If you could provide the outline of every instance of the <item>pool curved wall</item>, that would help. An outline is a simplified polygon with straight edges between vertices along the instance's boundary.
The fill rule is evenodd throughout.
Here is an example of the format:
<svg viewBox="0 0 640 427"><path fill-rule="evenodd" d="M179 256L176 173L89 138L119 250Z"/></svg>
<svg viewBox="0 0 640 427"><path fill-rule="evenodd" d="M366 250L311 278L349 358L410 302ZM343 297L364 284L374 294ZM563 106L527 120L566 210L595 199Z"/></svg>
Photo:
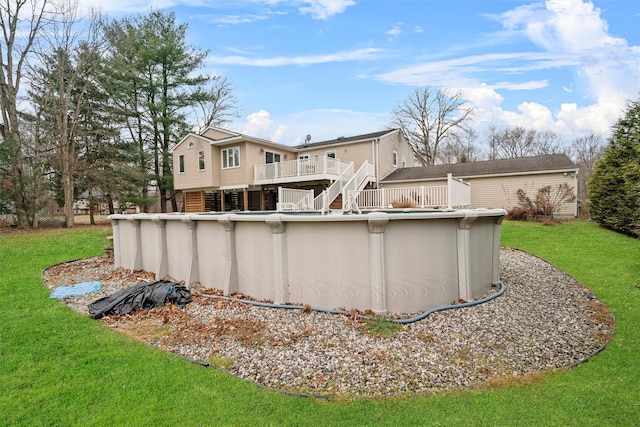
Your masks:
<svg viewBox="0 0 640 427"><path fill-rule="evenodd" d="M277 303L308 304L314 307L371 310L375 312L413 313L463 300L468 301L482 297L499 279L500 226L506 212L501 209L479 209L445 212L374 212L358 215L223 214L152 214L114 215L110 217L113 229L115 265L126 269L151 271L159 279L167 277L188 285L220 289L227 295L240 294Z"/></svg>

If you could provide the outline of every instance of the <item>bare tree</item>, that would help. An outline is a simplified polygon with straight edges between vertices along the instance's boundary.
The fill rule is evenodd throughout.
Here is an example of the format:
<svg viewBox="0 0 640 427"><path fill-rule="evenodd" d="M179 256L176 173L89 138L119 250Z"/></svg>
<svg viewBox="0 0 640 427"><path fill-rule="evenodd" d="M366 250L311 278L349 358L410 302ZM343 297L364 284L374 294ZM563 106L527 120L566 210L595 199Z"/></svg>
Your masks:
<svg viewBox="0 0 640 427"><path fill-rule="evenodd" d="M438 156L439 147L443 144L460 140L462 132L468 129L468 125L473 115L473 108L463 99L461 91L448 91L442 88L436 91L428 86L423 88L416 88L410 96L398 104L392 112L391 124L400 130L409 143L416 158L420 162L425 165L434 165Z"/></svg>
<svg viewBox="0 0 640 427"><path fill-rule="evenodd" d="M48 0L1 0L0 5L0 27L2 34L0 41L0 112L2 123L0 127L0 134L2 138L3 150L8 163L6 173L6 179L11 189L10 194L10 200L16 212L19 228L29 228L28 214L32 209L35 197L30 193L27 172L29 168L26 164L24 149L25 142L21 134L18 104L18 96L27 60L33 49L36 38L53 13L50 9Z"/></svg>
<svg viewBox="0 0 640 427"><path fill-rule="evenodd" d="M44 124L51 143L55 148L53 164L60 177L64 196L63 201L66 227L70 228L75 225L73 208L77 161L79 152L77 130L82 116L81 112L86 104L88 90L96 83L92 76L100 65L100 54L104 41L100 31L100 16L94 13L88 21L79 19L77 3L69 3L64 6L64 12L59 20L53 23L51 30L44 39L45 47L43 51L39 52L40 66L34 70L31 93L45 116Z"/></svg>
<svg viewBox="0 0 640 427"><path fill-rule="evenodd" d="M488 139L489 149L489 156L490 160L528 157L542 155L561 153L565 151L561 145L559 136L550 130L539 132L535 130L522 127L508 127L500 130L494 125L490 125Z"/></svg>
<svg viewBox="0 0 640 427"><path fill-rule="evenodd" d="M204 130L207 126L212 126L224 128L234 117L239 117L238 103L237 99L233 93L233 89L230 82L224 76L217 74L212 77L208 88L202 91L202 96L198 103L199 110L195 111L200 132Z"/></svg>
<svg viewBox="0 0 640 427"><path fill-rule="evenodd" d="M446 141L438 152L438 162L442 164L451 164L473 162L477 161L481 158L478 146L474 144L478 137L477 133L472 129L467 129L460 133L460 137L458 138Z"/></svg>
<svg viewBox="0 0 640 427"><path fill-rule="evenodd" d="M573 160L579 166L578 184L579 188L578 195L579 199L585 200L587 192L586 184L590 177L595 166L596 161L602 156L604 148L604 143L600 135L593 133L578 138L571 144L571 152Z"/></svg>

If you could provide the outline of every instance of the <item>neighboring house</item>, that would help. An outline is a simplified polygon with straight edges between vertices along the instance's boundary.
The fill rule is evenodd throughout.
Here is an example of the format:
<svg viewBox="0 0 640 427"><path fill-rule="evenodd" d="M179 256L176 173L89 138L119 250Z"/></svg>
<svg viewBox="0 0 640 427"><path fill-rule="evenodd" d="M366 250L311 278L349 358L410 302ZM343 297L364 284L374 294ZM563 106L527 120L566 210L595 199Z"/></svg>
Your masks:
<svg viewBox="0 0 640 427"><path fill-rule="evenodd" d="M359 170L364 170L361 186L376 186L379 180L399 168L413 165L413 157L409 145L398 130L388 130L367 134L311 143L308 138L304 144L297 146L288 146L222 129L210 127L199 134L191 133L184 137L172 150L174 171L174 189L184 192L185 212L245 210L275 210L278 202L278 186L292 189L313 190L316 197L337 182L342 183L357 175ZM339 201L339 194L328 203Z"/></svg>
<svg viewBox="0 0 640 427"><path fill-rule="evenodd" d="M563 153L525 158L507 159L422 167L403 168L395 171L381 181L381 187L385 189L444 185L448 172L470 184L471 208L503 208L507 210L519 204L516 192L522 188L530 198L535 199L538 189L550 185L555 189L558 184L567 183L577 195L578 183L578 167ZM563 204L557 216L574 217L578 215L578 200Z"/></svg>

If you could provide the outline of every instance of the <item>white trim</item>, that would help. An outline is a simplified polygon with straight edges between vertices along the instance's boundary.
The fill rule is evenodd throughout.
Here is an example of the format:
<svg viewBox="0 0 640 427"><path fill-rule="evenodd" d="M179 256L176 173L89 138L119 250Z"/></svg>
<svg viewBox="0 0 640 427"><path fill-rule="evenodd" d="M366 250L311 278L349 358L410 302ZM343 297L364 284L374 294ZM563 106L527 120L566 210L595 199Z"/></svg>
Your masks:
<svg viewBox="0 0 640 427"><path fill-rule="evenodd" d="M233 185L220 186L215 190L224 191L229 190L248 189L249 185L247 184L237 184Z"/></svg>
<svg viewBox="0 0 640 427"><path fill-rule="evenodd" d="M220 153L221 167L222 170L237 168L241 167L241 163L240 158L241 157L240 146L236 145L222 149ZM237 148L237 164L235 164L235 155L232 156L234 159L233 165L230 165L228 161L228 154L224 153L231 150L235 151ZM227 167L224 166L226 159L227 161Z"/></svg>
<svg viewBox="0 0 640 427"><path fill-rule="evenodd" d="M278 161L282 161L284 157L284 154L281 152L274 151L265 149L264 152L264 164L268 164L267 159L266 157L268 153L272 153L271 154L280 156L280 160ZM271 163L276 163L274 158L274 161Z"/></svg>
<svg viewBox="0 0 640 427"><path fill-rule="evenodd" d="M198 150L197 155L198 167L198 171L205 171L206 169L206 160L205 151L203 150ZM201 165L201 159L202 161L202 168Z"/></svg>

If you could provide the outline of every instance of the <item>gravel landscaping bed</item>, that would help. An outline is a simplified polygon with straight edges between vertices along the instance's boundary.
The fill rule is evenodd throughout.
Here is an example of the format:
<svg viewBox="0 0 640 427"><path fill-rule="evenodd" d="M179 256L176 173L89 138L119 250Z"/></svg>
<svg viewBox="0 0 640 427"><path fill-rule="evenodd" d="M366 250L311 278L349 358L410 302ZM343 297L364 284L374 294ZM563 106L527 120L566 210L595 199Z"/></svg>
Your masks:
<svg viewBox="0 0 640 427"><path fill-rule="evenodd" d="M592 357L614 336L614 318L593 293L564 272L536 257L520 251L502 248L500 274L506 288L504 294L488 302L470 307L437 312L418 322L401 326L393 332L385 321L374 325L391 332L391 337L376 336L367 331L367 322L348 315L336 315L304 310L285 310L252 306L233 301L202 297L206 294L221 294L215 290L200 290L193 293L193 301L183 309L170 305L150 310L140 310L125 316L106 316L99 320L110 327L153 345L184 357L220 368L234 375L273 389L319 396L375 397L419 393L431 393L502 384L534 377L543 372L571 367ZM100 291L75 297L65 297L62 302L88 317L87 305L97 299L143 280L155 280L151 273L114 268L112 259L106 255L52 266L43 273L43 281L50 290L82 282L99 280L103 283Z"/></svg>

